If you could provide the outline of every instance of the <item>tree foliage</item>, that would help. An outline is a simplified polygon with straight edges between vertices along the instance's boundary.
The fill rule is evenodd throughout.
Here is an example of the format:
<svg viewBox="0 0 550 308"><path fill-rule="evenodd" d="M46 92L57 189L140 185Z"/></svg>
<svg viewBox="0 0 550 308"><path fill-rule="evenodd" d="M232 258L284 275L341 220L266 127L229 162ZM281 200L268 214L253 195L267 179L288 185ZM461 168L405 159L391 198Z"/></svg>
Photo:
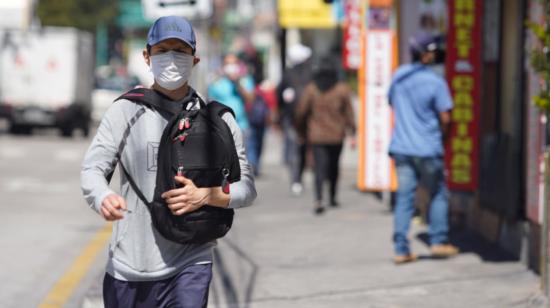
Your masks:
<svg viewBox="0 0 550 308"><path fill-rule="evenodd" d="M539 93L534 98L534 104L547 114L550 114L550 0L539 0L544 13L544 17L542 22L536 22L530 21L526 23L538 41L537 46L530 53L531 66L540 77L541 87Z"/></svg>
<svg viewBox="0 0 550 308"><path fill-rule="evenodd" d="M75 27L84 30L94 32L98 24L112 25L114 22L118 12L118 1L108 0L39 0L37 6L37 15L43 25L56 26L64 26Z"/></svg>

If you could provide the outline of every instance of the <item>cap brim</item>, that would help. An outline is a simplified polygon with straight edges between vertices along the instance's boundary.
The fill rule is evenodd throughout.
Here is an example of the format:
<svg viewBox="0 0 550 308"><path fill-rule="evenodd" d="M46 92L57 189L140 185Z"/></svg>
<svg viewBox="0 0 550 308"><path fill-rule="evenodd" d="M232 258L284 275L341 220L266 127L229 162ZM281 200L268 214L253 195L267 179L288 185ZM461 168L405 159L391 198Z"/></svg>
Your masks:
<svg viewBox="0 0 550 308"><path fill-rule="evenodd" d="M193 49L191 50L195 51L196 49L191 43L186 40L181 38L181 37L174 35L168 35L159 40L153 42L149 42L147 43L151 46L153 46L159 43L168 39L177 39L183 42Z"/></svg>

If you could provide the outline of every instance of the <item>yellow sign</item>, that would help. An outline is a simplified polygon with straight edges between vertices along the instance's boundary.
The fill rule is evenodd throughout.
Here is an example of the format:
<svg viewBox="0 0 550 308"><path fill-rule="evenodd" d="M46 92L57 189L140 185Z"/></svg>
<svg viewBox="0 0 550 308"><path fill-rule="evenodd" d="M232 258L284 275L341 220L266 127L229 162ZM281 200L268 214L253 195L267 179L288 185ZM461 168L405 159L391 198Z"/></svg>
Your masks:
<svg viewBox="0 0 550 308"><path fill-rule="evenodd" d="M332 28L336 26L336 22L332 11L332 7L330 4L326 4L323 0L278 0L279 23L281 27L286 28Z"/></svg>

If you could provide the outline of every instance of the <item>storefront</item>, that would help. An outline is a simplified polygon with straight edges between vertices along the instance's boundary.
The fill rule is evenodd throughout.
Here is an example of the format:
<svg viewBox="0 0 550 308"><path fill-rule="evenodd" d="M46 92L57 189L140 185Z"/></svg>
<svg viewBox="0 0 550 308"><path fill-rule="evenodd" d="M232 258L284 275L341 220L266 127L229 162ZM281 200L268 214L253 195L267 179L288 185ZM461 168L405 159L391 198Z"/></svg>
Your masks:
<svg viewBox="0 0 550 308"><path fill-rule="evenodd" d="M540 18L541 10L536 1L462 0L446 0L436 1L409 0L398 2L400 61L404 64L410 60L407 46L408 38L416 32L425 31L444 37L446 44L446 67L437 69L448 81L454 100L452 137L446 149L449 187L451 191L451 209L454 223L473 229L486 239L499 244L535 271L539 271L540 245L540 228L542 220L543 196L542 168L545 139L543 118L532 102L532 98L537 89L539 82L530 69L529 50L533 44L524 20Z"/></svg>
<svg viewBox="0 0 550 308"><path fill-rule="evenodd" d="M543 216L544 192L542 177L543 150L546 140L543 118L531 101L539 83L529 65L529 50L533 44L525 21L540 19L541 10L535 0L502 1L498 0L420 0L366 1L361 2L364 7L361 14L367 33L363 33L364 45L358 87L361 94L360 129L367 132L377 128L385 131L391 123L391 115L379 115L370 123L377 127L366 127L372 117L367 111L377 110L374 97L382 97L384 84L388 77L380 74L369 76L368 65L386 63L382 68L409 62L408 38L419 32L427 32L440 37L446 53L440 55L441 62L433 68L448 80L455 104L452 114L452 128L451 139L446 148L446 160L452 219L453 224L475 230L485 239L500 245L535 271L539 271L540 247L540 228ZM373 169L381 160L376 159L377 164L369 164L369 154L375 153L369 146L383 147L384 142L365 134L360 140L361 151L359 164L358 185L362 190L388 191L392 189L391 162L382 168ZM396 35L397 49L390 40L375 39L393 31ZM338 37L323 35L325 43L337 44ZM389 12L389 24L382 24L385 14ZM397 52L396 62L392 63L392 52ZM337 33L332 25L326 33ZM379 44L369 50L368 42ZM324 46L312 46L322 51ZM315 16L329 16L327 12ZM307 32L302 31L302 36L307 38ZM386 53L377 53L382 47ZM384 78L377 81L372 78Z"/></svg>

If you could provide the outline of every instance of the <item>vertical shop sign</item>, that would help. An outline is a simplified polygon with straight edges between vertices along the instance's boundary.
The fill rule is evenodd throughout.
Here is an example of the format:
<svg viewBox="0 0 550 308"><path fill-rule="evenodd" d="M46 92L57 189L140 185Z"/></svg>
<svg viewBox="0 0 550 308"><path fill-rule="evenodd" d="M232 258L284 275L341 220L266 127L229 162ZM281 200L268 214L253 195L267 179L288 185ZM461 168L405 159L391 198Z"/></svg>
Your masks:
<svg viewBox="0 0 550 308"><path fill-rule="evenodd" d="M345 15L343 27L343 48L342 52L344 68L348 70L356 70L360 67L361 59L361 0L346 0L344 4L345 6Z"/></svg>
<svg viewBox="0 0 550 308"><path fill-rule="evenodd" d="M446 146L446 165L448 169L448 185L450 189L469 191L477 189L478 183L478 169L479 137L478 128L480 104L481 50L482 34L481 30L482 14L482 1L472 0L450 0L448 4L449 14L449 24L446 69L448 82L454 101L454 107L452 111L452 123L450 137Z"/></svg>
<svg viewBox="0 0 550 308"><path fill-rule="evenodd" d="M396 51L395 32L391 29L392 1L372 1L364 15L366 20L362 26L362 34L361 39L362 43L361 64L359 72L360 114L359 137L360 156L359 161L358 185L361 190L380 191L395 190L397 185L392 161L388 154L389 144L391 139L392 125L392 115L391 108L388 103L387 95L391 81L392 72L395 66Z"/></svg>

